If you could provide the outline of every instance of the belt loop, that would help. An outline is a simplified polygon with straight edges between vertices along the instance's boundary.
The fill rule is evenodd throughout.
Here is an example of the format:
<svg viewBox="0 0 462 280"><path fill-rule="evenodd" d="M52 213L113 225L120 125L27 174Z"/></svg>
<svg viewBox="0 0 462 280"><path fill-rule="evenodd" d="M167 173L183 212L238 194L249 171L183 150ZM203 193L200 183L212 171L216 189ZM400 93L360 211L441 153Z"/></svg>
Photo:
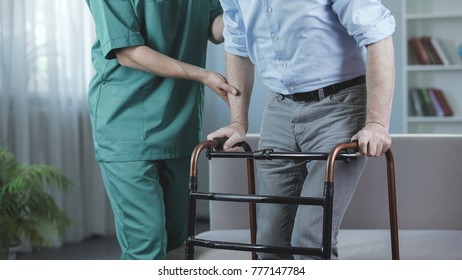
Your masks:
<svg viewBox="0 0 462 280"><path fill-rule="evenodd" d="M325 88L322 88L318 90L319 100L321 100L325 98L324 89Z"/></svg>

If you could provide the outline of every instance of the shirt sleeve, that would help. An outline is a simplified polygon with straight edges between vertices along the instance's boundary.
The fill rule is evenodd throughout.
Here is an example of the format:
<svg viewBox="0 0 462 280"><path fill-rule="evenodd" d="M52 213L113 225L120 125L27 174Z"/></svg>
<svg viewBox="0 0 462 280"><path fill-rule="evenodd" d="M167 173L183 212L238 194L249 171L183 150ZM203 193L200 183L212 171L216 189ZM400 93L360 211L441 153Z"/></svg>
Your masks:
<svg viewBox="0 0 462 280"><path fill-rule="evenodd" d="M106 59L114 59L115 57L113 50L115 49L132 46L144 45L144 40L140 32L140 28L138 20L133 7L131 1L121 0L87 0L89 8L95 22L96 31L97 37L100 42L103 54Z"/></svg>
<svg viewBox="0 0 462 280"><path fill-rule="evenodd" d="M388 9L382 5L380 0L332 0L333 4L333 10L338 16L341 23L346 29L351 36L353 36L359 45L364 46L379 41L388 37L394 33L396 24L394 18Z"/></svg>
<svg viewBox="0 0 462 280"><path fill-rule="evenodd" d="M224 24L224 31L223 33L225 40L224 46L226 51L239 56L248 57L248 53L247 48L244 24L240 11L236 5L235 1L231 0L220 0L224 13L223 12Z"/></svg>
<svg viewBox="0 0 462 280"><path fill-rule="evenodd" d="M220 4L219 0L210 0L210 23L212 23L215 18L220 15L223 14L223 11Z"/></svg>

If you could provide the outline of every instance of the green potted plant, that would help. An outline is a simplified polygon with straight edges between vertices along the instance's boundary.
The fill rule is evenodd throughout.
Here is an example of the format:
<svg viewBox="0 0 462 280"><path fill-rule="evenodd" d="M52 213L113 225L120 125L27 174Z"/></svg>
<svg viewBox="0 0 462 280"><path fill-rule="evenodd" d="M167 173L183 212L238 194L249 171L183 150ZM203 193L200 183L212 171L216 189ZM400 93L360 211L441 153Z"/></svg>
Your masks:
<svg viewBox="0 0 462 280"><path fill-rule="evenodd" d="M52 187L64 192L69 191L71 187L70 183L64 175L61 170L56 167L47 165L29 165L19 163L13 154L4 148L0 146L0 259L7 259L12 246L18 245L22 241L28 242L31 246L36 247L47 245L51 242L51 237L53 232L63 236L67 227L70 225L71 221L63 211L58 207L53 198L47 191L47 187Z"/></svg>

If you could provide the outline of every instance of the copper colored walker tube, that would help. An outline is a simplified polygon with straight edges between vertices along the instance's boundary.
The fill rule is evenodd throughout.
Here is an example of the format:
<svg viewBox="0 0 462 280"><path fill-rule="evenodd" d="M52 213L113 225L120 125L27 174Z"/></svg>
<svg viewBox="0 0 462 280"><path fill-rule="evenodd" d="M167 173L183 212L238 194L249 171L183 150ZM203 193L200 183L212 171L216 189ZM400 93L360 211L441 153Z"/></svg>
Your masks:
<svg viewBox="0 0 462 280"><path fill-rule="evenodd" d="M394 160L393 155L391 149L388 149L385 154L387 162L388 193L389 205L389 212L392 253L392 260L399 260L399 251L398 228L397 208L396 195L395 179L394 164ZM357 143L355 142L344 144L340 144L333 148L329 155L327 160L326 179L326 183L333 184L334 180L334 165L335 159L340 152L349 149L357 149Z"/></svg>
<svg viewBox="0 0 462 280"><path fill-rule="evenodd" d="M219 142L215 140L208 140L201 143L195 147L192 154L190 168L190 177L197 178L198 170L197 164L199 157L201 153L204 149L218 146ZM247 167L248 189L248 194L255 194L255 181L254 160L251 158L247 158ZM256 207L255 203L249 203L250 234L250 238L251 244L256 244ZM239 143L246 152L251 152L251 146L246 142ZM256 252L252 252L252 259L256 261L257 257ZM194 227L194 226L190 220L190 226Z"/></svg>

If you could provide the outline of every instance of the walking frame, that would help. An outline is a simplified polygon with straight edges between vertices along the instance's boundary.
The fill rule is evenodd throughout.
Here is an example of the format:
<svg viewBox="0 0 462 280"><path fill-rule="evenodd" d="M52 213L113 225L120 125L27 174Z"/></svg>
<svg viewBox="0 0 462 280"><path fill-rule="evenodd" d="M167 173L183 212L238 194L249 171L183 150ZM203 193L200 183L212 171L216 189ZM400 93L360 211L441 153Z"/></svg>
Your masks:
<svg viewBox="0 0 462 280"><path fill-rule="evenodd" d="M192 154L191 161L189 189L187 238L185 248L185 259L194 259L194 246L218 249L245 251L252 251L252 260L257 258L256 252L260 252L317 256L323 259L330 259L331 255L332 224L334 185L334 161L339 160L347 161L356 159L357 142L339 144L332 149L330 153L294 153L274 152L270 149L262 150L253 152L248 144L244 142L237 144L243 148L245 152L226 152L220 151L225 139L218 138L213 140L204 141L197 145ZM323 207L323 225L322 244L320 248L298 247L286 247L258 244L256 242L256 203L293 204L318 206ZM326 160L326 177L324 185L324 197L290 197L259 195L255 194L254 160L272 160L274 159L296 159L309 161L314 160ZM250 228L250 243L242 243L199 239L195 237L196 200L243 202L249 202ZM200 154L204 149L209 160L213 158L247 158L247 172L248 194L236 194L201 192L198 191L197 167ZM399 248L397 215L394 161L392 152L389 148L385 154L387 163L389 218L390 224L392 260L399 260Z"/></svg>

